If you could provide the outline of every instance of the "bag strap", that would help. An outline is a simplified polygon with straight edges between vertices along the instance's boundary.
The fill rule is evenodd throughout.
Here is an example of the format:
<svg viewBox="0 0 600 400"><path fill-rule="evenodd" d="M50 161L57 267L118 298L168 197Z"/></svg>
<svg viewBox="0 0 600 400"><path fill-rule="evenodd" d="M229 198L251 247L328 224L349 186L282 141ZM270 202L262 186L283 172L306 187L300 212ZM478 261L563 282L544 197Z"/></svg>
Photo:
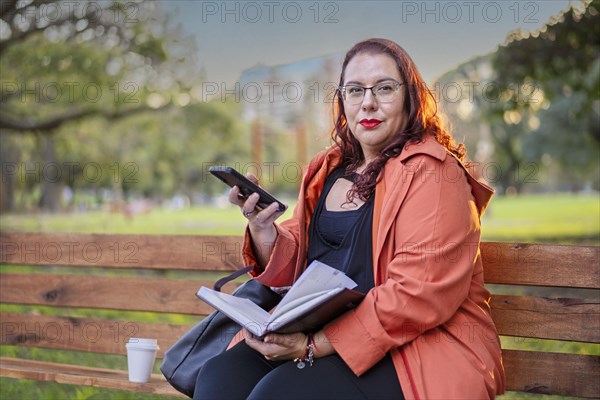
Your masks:
<svg viewBox="0 0 600 400"><path fill-rule="evenodd" d="M235 279L245 274L255 268L252 266L247 266L231 274L216 281L214 285L214 290L220 292L223 285L224 285L230 281Z"/></svg>

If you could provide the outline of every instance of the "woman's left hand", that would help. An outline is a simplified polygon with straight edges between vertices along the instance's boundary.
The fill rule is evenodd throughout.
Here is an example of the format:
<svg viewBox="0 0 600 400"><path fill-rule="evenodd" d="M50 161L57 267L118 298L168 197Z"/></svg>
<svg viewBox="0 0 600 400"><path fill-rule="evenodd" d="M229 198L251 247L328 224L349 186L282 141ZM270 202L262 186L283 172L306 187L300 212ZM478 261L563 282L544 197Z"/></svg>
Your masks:
<svg viewBox="0 0 600 400"><path fill-rule="evenodd" d="M245 341L248 346L264 355L265 358L270 361L282 361L291 360L302 357L306 353L307 340L307 336L302 333L283 334L269 333L261 340L248 331L245 331Z"/></svg>

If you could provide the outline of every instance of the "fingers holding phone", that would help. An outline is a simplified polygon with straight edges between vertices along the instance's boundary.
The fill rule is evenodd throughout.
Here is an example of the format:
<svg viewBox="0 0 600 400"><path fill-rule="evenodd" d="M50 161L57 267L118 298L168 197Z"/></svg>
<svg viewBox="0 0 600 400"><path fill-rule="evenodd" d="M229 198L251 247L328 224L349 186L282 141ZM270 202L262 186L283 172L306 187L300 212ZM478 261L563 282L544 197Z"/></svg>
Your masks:
<svg viewBox="0 0 600 400"><path fill-rule="evenodd" d="M283 214L283 211L279 212L281 206L276 202L269 204L266 208L262 208L263 204L259 205L260 199L260 195L256 192L251 194L247 197L242 194L239 187L236 185L230 190L229 201L233 204L239 206L243 215L247 218L249 222L254 228L259 230L271 225L277 218ZM254 175L248 174L246 177L254 183L258 184L257 179Z"/></svg>
<svg viewBox="0 0 600 400"><path fill-rule="evenodd" d="M272 225L277 218L283 214L283 211L278 211L280 206L276 203L273 203L262 210L258 204L260 197L257 193L252 193L241 206L242 214L247 218L250 225L255 228L261 229ZM232 191L232 195L237 195L235 187Z"/></svg>
<svg viewBox="0 0 600 400"><path fill-rule="evenodd" d="M229 195L229 199L230 203L243 207L245 202L249 199L245 195L241 193L239 186L233 182L229 182L234 185L230 191ZM245 175L247 179L258 186L258 179L253 174L249 173ZM248 211L251 208L248 206Z"/></svg>
<svg viewBox="0 0 600 400"><path fill-rule="evenodd" d="M246 198L241 194L238 186L233 186L230 191L229 194L228 199L229 197L229 202L240 207L243 207L245 202L249 199Z"/></svg>

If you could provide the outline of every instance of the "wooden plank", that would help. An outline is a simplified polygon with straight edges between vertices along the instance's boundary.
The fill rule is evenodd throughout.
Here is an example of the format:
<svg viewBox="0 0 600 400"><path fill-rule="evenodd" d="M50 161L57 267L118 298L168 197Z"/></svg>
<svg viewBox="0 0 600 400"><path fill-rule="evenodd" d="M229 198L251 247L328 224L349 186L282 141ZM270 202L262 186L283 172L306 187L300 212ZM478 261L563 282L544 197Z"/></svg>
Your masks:
<svg viewBox="0 0 600 400"><path fill-rule="evenodd" d="M586 342L600 343L600 299L554 299L535 297L493 295L491 300L492 316L500 335Z"/></svg>
<svg viewBox="0 0 600 400"><path fill-rule="evenodd" d="M528 351L507 350L503 352L503 361L507 377L507 390L512 391L592 398L600 398L600 357L596 356L556 353L544 353Z"/></svg>
<svg viewBox="0 0 600 400"><path fill-rule="evenodd" d="M481 247L484 269L484 281L489 284L505 284L587 288L600 289L600 246L584 246L491 242L482 242Z"/></svg>
<svg viewBox="0 0 600 400"><path fill-rule="evenodd" d="M504 364L507 376L507 390L511 391L592 398L600 398L600 382L597 378L600 373L600 357L568 354L513 351L506 350L504 354ZM126 371L120 371L18 359L0 358L0 376L14 378L39 380L133 391L174 395L178 394L166 382L162 376L154 374L148 384L135 384L127 381Z"/></svg>
<svg viewBox="0 0 600 400"><path fill-rule="evenodd" d="M200 281L148 278L130 278L99 276L29 274L1 274L0 279L0 303L7 303L92 308L139 311L144 311L178 313L196 315L206 315L214 310L194 295L201 286L213 287L213 281ZM233 285L227 284L224 292L233 290Z"/></svg>
<svg viewBox="0 0 600 400"><path fill-rule="evenodd" d="M0 263L43 265L73 265L130 268L231 271L240 268L243 263L240 252L242 236L146 235L39 233L2 232L0 236ZM553 245L497 242L482 242L481 249L484 263L486 283L552 286L565 287L600 288L600 246Z"/></svg>
<svg viewBox="0 0 600 400"><path fill-rule="evenodd" d="M1 357L0 362L0 376L17 379L31 379L41 381L58 382L58 383L120 390L161 395L166 395L186 398L186 396L177 391L159 374L152 374L148 383L134 383L128 381L128 375L127 371L114 370L47 362Z"/></svg>
<svg viewBox="0 0 600 400"><path fill-rule="evenodd" d="M125 344L130 337L156 338L160 347L156 357L162 358L165 351L171 347L177 339L190 329L190 326L185 326L169 324L145 323L131 321L88 318L60 317L14 313L1 313L0 318L0 344L90 352L105 354L126 354Z"/></svg>
<svg viewBox="0 0 600 400"><path fill-rule="evenodd" d="M243 263L241 256L241 236L148 235L44 233L1 232L0 237L0 263L39 265L85 266L96 266L120 268L130 268L231 271L239 269Z"/></svg>

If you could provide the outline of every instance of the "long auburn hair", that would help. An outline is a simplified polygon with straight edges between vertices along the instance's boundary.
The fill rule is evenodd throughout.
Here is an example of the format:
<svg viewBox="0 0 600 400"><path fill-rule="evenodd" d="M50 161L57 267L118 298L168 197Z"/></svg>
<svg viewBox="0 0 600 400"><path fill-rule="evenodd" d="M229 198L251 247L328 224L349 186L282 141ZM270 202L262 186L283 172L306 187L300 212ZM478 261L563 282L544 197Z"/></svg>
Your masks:
<svg viewBox="0 0 600 400"><path fill-rule="evenodd" d="M398 157L407 142L420 142L425 135L433 135L437 141L463 162L466 155L466 149L462 143L457 145L449 132L442 127L442 123L437 113L437 105L433 95L422 78L413 61L403 48L394 42L386 39L374 38L357 43L347 52L343 63L339 86L344 85L346 66L357 54L383 54L393 58L404 83L402 87L404 91L404 111L408 121L405 129L397 133L393 139L356 179L351 190L347 193L347 200L350 204L357 195L364 202L374 193L377 179L385 164L391 158ZM334 104L333 116L334 120L334 127L331 134L332 140L341 147L342 159L342 164L348 172L355 170L365 159L359 142L350 131L345 114L342 96L339 91L336 91L337 100Z"/></svg>

